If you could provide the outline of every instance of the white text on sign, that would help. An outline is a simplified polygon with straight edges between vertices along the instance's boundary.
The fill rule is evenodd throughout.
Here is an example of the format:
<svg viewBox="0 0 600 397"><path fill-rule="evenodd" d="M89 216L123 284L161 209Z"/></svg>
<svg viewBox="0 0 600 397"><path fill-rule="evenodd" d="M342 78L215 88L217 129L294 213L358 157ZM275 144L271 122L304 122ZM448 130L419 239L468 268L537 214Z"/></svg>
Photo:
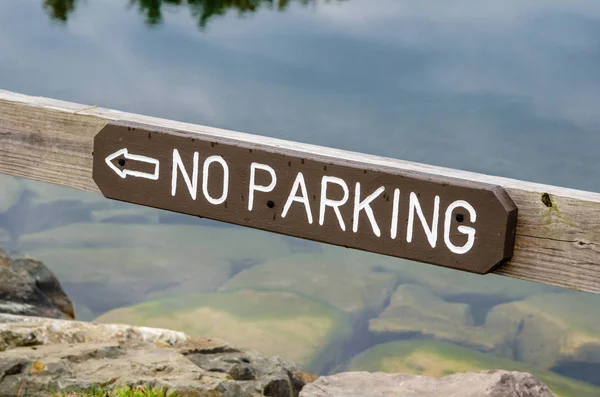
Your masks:
<svg viewBox="0 0 600 397"><path fill-rule="evenodd" d="M286 218L293 205L300 206L306 215L306 220L309 225L314 224L313 211L318 210L318 225L324 226L326 211L333 211L338 227L343 231L358 232L360 216L366 216L373 234L381 238L383 234L371 204L385 193L386 188L382 185L373 191L363 191L360 182L351 184L339 177L328 175L322 175L318 207L313 209L309 200L309 193L303 172L298 172L281 213L281 218ZM465 254L472 249L475 243L476 229L472 226L460 225L456 228L459 233L467 237L466 243L461 246L454 245L450 239L453 216L458 209L465 209L469 215L466 221L474 225L477 219L477 211L467 200L454 200L444 210L440 208L441 196L435 195L431 219L426 219L417 192L404 192L399 188L394 188L392 205L388 214L391 218L391 226L389 230L389 238L395 240L398 236L399 210L402 200L408 200L408 221L406 225L406 243L412 243L416 220L424 230L429 245L434 249L438 244L438 226L441 215L443 222L443 243L454 254ZM228 198L230 179L229 165L222 157L213 155L207 158L202 164L201 187L203 197L212 205L222 205ZM248 202L247 211L253 211L256 195L273 192L278 183L277 174L274 168L267 164L253 162L249 164ZM174 148L171 179L171 194L174 198L178 194L178 175L182 176L190 196L193 200L197 199L200 176L199 154L195 151L191 166L186 167L177 149ZM208 186L212 170L220 167L219 172L222 176L222 194L218 197L213 197L209 194ZM340 209L350 204L353 208L352 225L346 225ZM333 199L327 194L332 186L343 191L342 198ZM257 184L257 173L266 173L269 183Z"/></svg>

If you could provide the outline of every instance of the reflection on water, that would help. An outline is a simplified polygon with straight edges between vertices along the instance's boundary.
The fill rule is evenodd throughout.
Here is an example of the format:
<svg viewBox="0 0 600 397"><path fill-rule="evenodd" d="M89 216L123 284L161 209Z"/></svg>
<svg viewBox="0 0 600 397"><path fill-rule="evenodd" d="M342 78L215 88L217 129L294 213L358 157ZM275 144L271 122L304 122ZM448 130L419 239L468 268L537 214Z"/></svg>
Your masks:
<svg viewBox="0 0 600 397"><path fill-rule="evenodd" d="M240 16L253 12L264 6L282 11L286 10L290 4L295 2L304 6L312 5L316 7L318 0L231 0L227 1L221 0L129 0L129 6L137 7L140 12L145 16L146 23L150 26L154 26L163 22L163 8L174 6L186 6L190 11L192 15L198 19L198 26L203 29L212 17L222 15L231 10L237 11ZM78 0L44 0L44 7L52 19L62 22L66 22L70 13L74 11ZM346 0L333 0L336 1L348 1ZM329 2L332 0L323 0Z"/></svg>
<svg viewBox="0 0 600 397"><path fill-rule="evenodd" d="M0 18L0 88L282 138L576 188L600 191L598 170L600 79L600 5L596 0L504 1L455 0L440 2L398 0L325 2L292 2L146 1L110 0L99 2L44 0L5 0ZM600 297L491 275L483 277L411 262L358 252L107 200L100 196L0 175L0 247L33 255L51 266L74 301L79 319L132 322L212 335L271 354L287 355L317 372L357 369L399 371L432 375L494 367L534 371L563 396L598 396L598 390L559 376L563 374L600 385L600 320L596 314ZM56 26L47 15L65 23ZM160 22L160 29L147 28Z"/></svg>
<svg viewBox="0 0 600 397"><path fill-rule="evenodd" d="M70 13L74 12L77 0L44 0L43 8L44 8L52 19L62 22L66 22Z"/></svg>
<svg viewBox="0 0 600 397"><path fill-rule="evenodd" d="M600 120L596 104L600 102L600 3L592 0L567 1L497 2L486 6L475 0L456 0L444 2L416 2L403 0L320 2L316 10L291 1L284 13L262 6L249 17L238 19L235 10L213 21L203 34L198 31L196 17L190 15L187 3L174 7L158 1L165 16L160 29L149 29L137 12L139 3L128 9L126 0L78 3L65 26L53 26L38 1L5 0L0 18L0 87L11 90L298 141L600 192L600 178L596 178Z"/></svg>

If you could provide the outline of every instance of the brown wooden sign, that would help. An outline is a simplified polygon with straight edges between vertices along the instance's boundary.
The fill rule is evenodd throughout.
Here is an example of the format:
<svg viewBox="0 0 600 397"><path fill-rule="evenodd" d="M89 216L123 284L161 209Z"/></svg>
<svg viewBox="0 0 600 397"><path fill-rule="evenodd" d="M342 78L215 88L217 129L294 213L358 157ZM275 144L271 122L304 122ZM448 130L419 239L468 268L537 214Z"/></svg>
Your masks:
<svg viewBox="0 0 600 397"><path fill-rule="evenodd" d="M187 214L321 242L383 254L481 274L486 273L512 256L517 216L517 207L502 187L378 166L361 160L352 161L331 159L319 154L277 148L248 141L159 129L149 126L108 124L96 136L94 142L93 177L102 193L108 198Z"/></svg>

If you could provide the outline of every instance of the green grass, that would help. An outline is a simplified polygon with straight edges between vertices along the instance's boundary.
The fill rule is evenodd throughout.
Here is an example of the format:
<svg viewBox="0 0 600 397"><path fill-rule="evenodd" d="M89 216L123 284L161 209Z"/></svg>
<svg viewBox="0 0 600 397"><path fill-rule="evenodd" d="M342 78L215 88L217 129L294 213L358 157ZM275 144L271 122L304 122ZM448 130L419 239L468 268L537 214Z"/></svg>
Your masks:
<svg viewBox="0 0 600 397"><path fill-rule="evenodd" d="M449 343L438 341L403 341L382 344L368 350L355 357L349 365L349 370L356 371L365 371L400 372L438 377L460 372L468 372L492 369L499 369L526 372L531 373L544 383L559 397L597 397L600 393L600 388L544 370L538 370L522 363L494 356Z"/></svg>
<svg viewBox="0 0 600 397"><path fill-rule="evenodd" d="M179 397L179 395L175 393L169 392L167 388L140 386L133 387L129 386L122 386L111 389L109 389L98 386L89 389L77 392L56 393L52 394L52 397Z"/></svg>

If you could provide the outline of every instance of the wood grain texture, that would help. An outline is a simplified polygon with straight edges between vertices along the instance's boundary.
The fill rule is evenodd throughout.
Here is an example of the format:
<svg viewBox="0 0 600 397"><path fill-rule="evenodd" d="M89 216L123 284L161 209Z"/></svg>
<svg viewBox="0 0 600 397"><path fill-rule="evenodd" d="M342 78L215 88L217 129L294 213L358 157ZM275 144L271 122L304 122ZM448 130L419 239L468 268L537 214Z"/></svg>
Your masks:
<svg viewBox="0 0 600 397"><path fill-rule="evenodd" d="M365 169L396 170L430 174L500 185L505 188L519 208L515 252L512 260L493 271L501 275L600 294L600 194L510 179L328 148L179 122L84 105L0 91L0 173L12 175L93 192L100 192L92 178L92 153L94 136L110 121L136 122L160 128L204 135L217 140L238 141L244 145L321 161L363 163Z"/></svg>

